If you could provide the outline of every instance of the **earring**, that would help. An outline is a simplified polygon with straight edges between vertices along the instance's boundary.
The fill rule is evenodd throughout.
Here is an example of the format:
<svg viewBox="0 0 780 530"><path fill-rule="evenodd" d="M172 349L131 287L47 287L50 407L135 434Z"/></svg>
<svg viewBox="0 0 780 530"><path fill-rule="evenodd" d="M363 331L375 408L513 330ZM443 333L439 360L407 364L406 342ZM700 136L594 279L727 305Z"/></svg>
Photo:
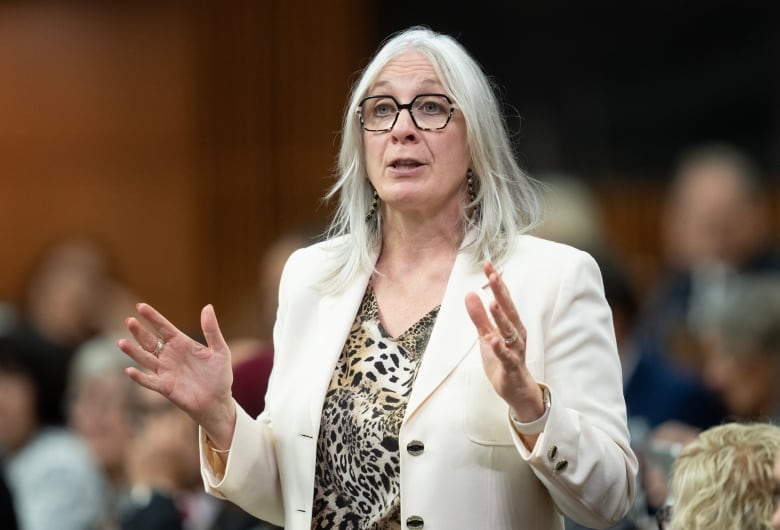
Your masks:
<svg viewBox="0 0 780 530"><path fill-rule="evenodd" d="M475 182L473 172L470 168L467 172L467 188L469 196L470 202L473 204L476 200Z"/></svg>
<svg viewBox="0 0 780 530"><path fill-rule="evenodd" d="M470 203L472 206L472 219L478 219L480 212L480 206L476 204L477 198L477 194L476 189L477 183L473 172L470 168L467 172L467 190L469 197Z"/></svg>
<svg viewBox="0 0 780 530"><path fill-rule="evenodd" d="M378 206L379 197L376 189L373 189L373 198L372 203L365 218L365 222L369 222L375 214Z"/></svg>

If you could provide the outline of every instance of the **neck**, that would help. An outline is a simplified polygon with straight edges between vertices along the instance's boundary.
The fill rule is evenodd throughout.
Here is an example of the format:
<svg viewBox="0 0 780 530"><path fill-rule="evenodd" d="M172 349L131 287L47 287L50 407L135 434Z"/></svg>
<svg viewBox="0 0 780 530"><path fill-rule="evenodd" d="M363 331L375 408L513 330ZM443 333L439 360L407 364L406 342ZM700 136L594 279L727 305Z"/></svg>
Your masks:
<svg viewBox="0 0 780 530"><path fill-rule="evenodd" d="M425 221L400 216L396 216L384 225L382 240L382 249L377 265L377 269L385 273L390 273L394 270L417 269L434 266L444 260L451 263L457 253L463 238L462 221L458 219L450 219L437 222L429 220Z"/></svg>

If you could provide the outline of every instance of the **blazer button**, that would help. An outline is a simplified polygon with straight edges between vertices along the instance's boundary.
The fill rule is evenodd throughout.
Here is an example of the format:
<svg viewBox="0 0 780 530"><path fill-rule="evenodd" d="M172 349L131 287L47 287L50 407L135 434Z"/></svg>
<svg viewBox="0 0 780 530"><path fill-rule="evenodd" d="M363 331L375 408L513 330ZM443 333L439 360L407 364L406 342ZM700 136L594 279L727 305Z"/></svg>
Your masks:
<svg viewBox="0 0 780 530"><path fill-rule="evenodd" d="M407 518L406 522L407 528L414 530L418 530L424 528L424 521L422 517L414 515L416 516L411 516Z"/></svg>
<svg viewBox="0 0 780 530"><path fill-rule="evenodd" d="M548 451L547 455L549 459L553 461L557 458L558 454L558 450L557 446L553 445Z"/></svg>
<svg viewBox="0 0 780 530"><path fill-rule="evenodd" d="M564 471L567 467L569 462L565 459L563 459L561 460L555 464L554 469L556 472L560 472Z"/></svg>
<svg viewBox="0 0 780 530"><path fill-rule="evenodd" d="M409 454L413 456L417 456L423 453L424 449L424 443L418 440L414 440L409 442L407 446L407 450Z"/></svg>

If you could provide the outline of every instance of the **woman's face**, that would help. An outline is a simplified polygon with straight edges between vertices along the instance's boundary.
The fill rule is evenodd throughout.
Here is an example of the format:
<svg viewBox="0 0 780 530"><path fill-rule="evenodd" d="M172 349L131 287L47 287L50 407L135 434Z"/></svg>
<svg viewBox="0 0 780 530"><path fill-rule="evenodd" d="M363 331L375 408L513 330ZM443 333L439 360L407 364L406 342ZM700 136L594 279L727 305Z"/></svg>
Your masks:
<svg viewBox="0 0 780 530"><path fill-rule="evenodd" d="M470 161L466 137L466 126L462 115L456 109L444 129L426 131L417 129L408 110L401 110L393 129L386 132L363 132L368 176L384 205L387 220L396 212L428 217L444 214L460 214L466 191L466 175ZM407 53L394 58L382 70L366 95L392 95L401 105L408 104L418 94L430 93L447 94L428 59L417 53Z"/></svg>

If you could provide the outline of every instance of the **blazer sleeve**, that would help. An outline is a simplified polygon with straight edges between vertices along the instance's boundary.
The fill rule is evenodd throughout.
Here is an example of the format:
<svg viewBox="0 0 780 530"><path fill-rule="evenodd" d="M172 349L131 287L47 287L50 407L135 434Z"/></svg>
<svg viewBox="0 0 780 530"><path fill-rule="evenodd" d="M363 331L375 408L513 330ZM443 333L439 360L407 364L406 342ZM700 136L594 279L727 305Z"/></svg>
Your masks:
<svg viewBox="0 0 780 530"><path fill-rule="evenodd" d="M578 250L574 260L566 260L555 300L543 329L544 369L543 381L550 389L551 403L545 428L530 453L510 426L517 448L546 487L560 510L578 523L595 528L607 528L623 518L633 503L637 461L630 444L622 386L621 368L616 346L611 311L604 295L600 272L594 258Z"/></svg>
<svg viewBox="0 0 780 530"><path fill-rule="evenodd" d="M270 412L272 408L276 385L275 373L272 368L265 400L265 409L255 420L236 403L237 411L236 425L223 476L218 476L210 466L206 453L208 449L205 442L205 434L201 429L200 436L200 450L201 472L205 488L208 493L217 497L229 500L250 514L265 521L282 526L285 519L283 498L275 440ZM280 282L279 295L279 303L274 331L274 344L278 343L276 335L283 329L287 311L289 264L284 268Z"/></svg>

